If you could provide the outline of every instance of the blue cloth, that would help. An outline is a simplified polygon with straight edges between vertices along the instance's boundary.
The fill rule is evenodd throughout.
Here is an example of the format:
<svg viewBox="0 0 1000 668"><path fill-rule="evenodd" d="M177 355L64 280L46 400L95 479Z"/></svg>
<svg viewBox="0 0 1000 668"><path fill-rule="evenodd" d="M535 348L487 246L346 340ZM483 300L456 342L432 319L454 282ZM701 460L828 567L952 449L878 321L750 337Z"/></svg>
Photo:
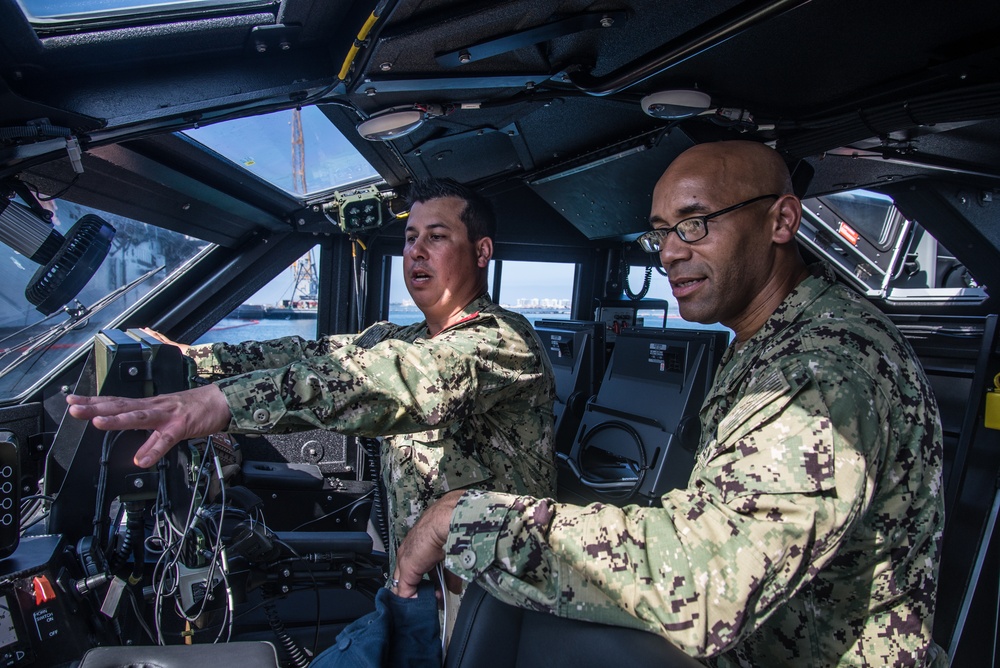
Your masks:
<svg viewBox="0 0 1000 668"><path fill-rule="evenodd" d="M435 587L430 581L423 581L418 590L418 596L414 598L400 598L387 589L380 589L375 598L375 611L356 620L342 630L331 647L316 656L310 664L310 668L441 668L442 654Z"/></svg>

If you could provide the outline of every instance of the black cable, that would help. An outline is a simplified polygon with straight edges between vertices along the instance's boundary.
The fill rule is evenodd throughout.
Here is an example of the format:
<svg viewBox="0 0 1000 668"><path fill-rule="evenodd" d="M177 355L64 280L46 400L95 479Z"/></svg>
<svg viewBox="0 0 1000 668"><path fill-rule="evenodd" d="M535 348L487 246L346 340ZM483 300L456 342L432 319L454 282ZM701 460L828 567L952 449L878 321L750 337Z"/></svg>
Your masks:
<svg viewBox="0 0 1000 668"><path fill-rule="evenodd" d="M263 610L268 622L268 624L278 640L279 645L284 651L291 663L296 668L307 668L309 661L293 638L290 637L286 631L275 606L273 600L267 600L263 606Z"/></svg>
<svg viewBox="0 0 1000 668"><path fill-rule="evenodd" d="M315 657L318 649L319 639L322 618L321 611L321 597L318 583L316 580L312 564L307 560L303 560L296 550L286 543L286 542L276 538L275 541L289 551L294 556L306 564L311 581L312 581L316 599L316 625L312 650L312 656Z"/></svg>
<svg viewBox="0 0 1000 668"><path fill-rule="evenodd" d="M125 591L128 595L138 623L145 632L147 636L155 645L156 639L154 635L143 617L141 612L139 609L135 593L131 588L126 587Z"/></svg>
<svg viewBox="0 0 1000 668"><path fill-rule="evenodd" d="M35 494L27 496L21 497L21 502L37 500L42 500L50 502L54 502L56 499L52 496L44 494Z"/></svg>
<svg viewBox="0 0 1000 668"><path fill-rule="evenodd" d="M365 279L364 268L366 265L365 257L367 252L366 247L362 245L360 255L356 251L357 245L360 245L356 236L352 235L349 240L352 245L352 269L354 282L355 294L356 327L358 332L362 331L363 327L365 304L367 300L367 288Z"/></svg>
<svg viewBox="0 0 1000 668"><path fill-rule="evenodd" d="M103 526L103 500L106 489L108 472L107 474L110 453L112 449L112 434L116 432L105 432L102 442L101 453L99 464L99 471L95 497L95 507L93 521L93 535L100 547L102 537L101 527Z"/></svg>
<svg viewBox="0 0 1000 668"><path fill-rule="evenodd" d="M143 571L145 564L145 548L143 540L145 529L144 519L145 503L140 501L125 502L126 512L126 534L132 544L133 567L131 576L129 580L129 585L135 585L142 581Z"/></svg>
<svg viewBox="0 0 1000 668"><path fill-rule="evenodd" d="M651 264L647 266L645 270L642 289L636 294L631 289L629 281L629 266L623 255L622 266L622 284L625 294L633 301L638 301L644 298L650 289L651 282L652 268Z"/></svg>
<svg viewBox="0 0 1000 668"><path fill-rule="evenodd" d="M40 516L34 520L29 523L22 526L20 528L21 533L25 532L28 529L41 521L45 519L50 515L47 511Z"/></svg>
<svg viewBox="0 0 1000 668"><path fill-rule="evenodd" d="M323 515L307 521L293 528L291 531L298 531L309 525L329 517L336 513L356 505L360 503L375 492L375 488L358 498Z"/></svg>
<svg viewBox="0 0 1000 668"><path fill-rule="evenodd" d="M36 125L31 125L8 127L0 128L0 141L9 141L19 139L45 137L69 137L73 134L71 129L47 124L40 124Z"/></svg>
<svg viewBox="0 0 1000 668"><path fill-rule="evenodd" d="M385 491L383 487L381 475L381 455L378 441L375 439L361 438L360 442L365 452L369 474L373 482L373 492L372 509L373 523L386 551L390 549L387 501L385 497Z"/></svg>
<svg viewBox="0 0 1000 668"><path fill-rule="evenodd" d="M121 524L121 518L125 511L125 504L122 504L118 517L115 523L115 531L110 534L108 544L111 548L113 536L118 535L121 537L120 543L115 547L109 559L109 572L114 573L123 566L127 557L131 550L131 535L127 530L123 532L120 530Z"/></svg>
<svg viewBox="0 0 1000 668"><path fill-rule="evenodd" d="M61 190L53 194L47 196L43 196L39 194L35 194L40 202L45 202L54 200L62 196L72 188L78 181L80 174L76 173L68 184Z"/></svg>
<svg viewBox="0 0 1000 668"><path fill-rule="evenodd" d="M581 473L580 480L589 487L599 496L608 500L623 501L632 498L642 487L648 468L644 444L639 434L633 426L625 422L614 420L599 424L584 435L580 445L580 449L576 463ZM597 487L588 484L588 482L597 482L592 479L584 477L588 470L584 466L583 459L593 437L607 429L619 429L626 432L633 439L638 457L638 465L636 473L636 481L627 492L603 492ZM604 449L595 446L599 451Z"/></svg>
<svg viewBox="0 0 1000 668"><path fill-rule="evenodd" d="M104 499L107 489L108 466L111 454L118 440L126 432L122 431L107 431L104 435L100 460L96 495L95 496L95 513L93 519L93 535L99 547L103 550L102 537L102 528L104 524Z"/></svg>

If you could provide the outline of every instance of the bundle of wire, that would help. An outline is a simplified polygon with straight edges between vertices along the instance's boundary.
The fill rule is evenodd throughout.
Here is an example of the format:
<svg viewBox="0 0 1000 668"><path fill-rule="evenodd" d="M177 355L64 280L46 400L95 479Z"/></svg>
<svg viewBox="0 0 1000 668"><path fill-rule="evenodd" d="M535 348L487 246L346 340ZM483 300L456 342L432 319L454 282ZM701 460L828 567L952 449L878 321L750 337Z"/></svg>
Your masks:
<svg viewBox="0 0 1000 668"><path fill-rule="evenodd" d="M153 573L154 607L154 623L157 643L166 645L162 629L161 614L167 599L173 599L177 615L190 624L198 621L214 599L215 581L220 579L226 593L222 621L219 625L219 631L213 642L228 641L232 635L234 607L233 591L230 585L227 553L222 541L221 529L226 513L235 511L225 505L225 485L220 485L220 504L212 506L216 513L209 513L204 495L197 492L207 490L213 471L204 463L211 460L215 475L222 479L222 466L210 436L206 442L203 462L197 469L190 501L183 524L177 526L169 511L166 476L161 473L154 511L155 522L153 532L146 540L146 548L150 553L159 554ZM184 555L191 555L193 550L207 560L204 577L204 593L193 612L182 607L180 586ZM215 540L210 548L199 549L196 544L198 533L195 526L200 522L212 529L207 534Z"/></svg>

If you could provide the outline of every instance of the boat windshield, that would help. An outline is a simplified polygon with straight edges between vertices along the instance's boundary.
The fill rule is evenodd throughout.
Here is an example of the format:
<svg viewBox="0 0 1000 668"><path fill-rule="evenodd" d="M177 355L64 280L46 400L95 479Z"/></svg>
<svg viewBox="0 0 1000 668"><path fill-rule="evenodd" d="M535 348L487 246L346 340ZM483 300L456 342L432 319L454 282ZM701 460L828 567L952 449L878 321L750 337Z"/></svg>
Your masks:
<svg viewBox="0 0 1000 668"><path fill-rule="evenodd" d="M300 109L290 109L263 115L240 118L188 130L184 134L218 153L240 167L292 195L309 195L328 190L341 189L382 179L378 173L345 138L320 109L314 106L307 106Z"/></svg>
<svg viewBox="0 0 1000 668"><path fill-rule="evenodd" d="M67 306L48 316L40 313L25 295L25 290L33 281L38 265L8 246L0 244L0 279L5 288L0 294L4 306L0 311L0 405L21 400L49 375L78 354L83 354L96 331L113 326L146 295L180 268L212 245L207 242L146 224L125 217L96 210L64 200L55 199L42 203L53 213L52 224L63 236L81 218L88 214L96 214L116 230L109 254L91 279Z"/></svg>

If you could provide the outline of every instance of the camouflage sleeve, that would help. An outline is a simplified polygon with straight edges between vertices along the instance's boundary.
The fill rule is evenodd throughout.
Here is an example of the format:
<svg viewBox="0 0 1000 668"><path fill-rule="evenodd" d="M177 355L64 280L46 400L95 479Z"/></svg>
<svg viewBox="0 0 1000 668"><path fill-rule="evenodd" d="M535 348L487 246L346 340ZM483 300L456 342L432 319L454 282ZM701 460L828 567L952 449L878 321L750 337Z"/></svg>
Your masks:
<svg viewBox="0 0 1000 668"><path fill-rule="evenodd" d="M279 369L259 370L217 382L227 398L233 415L229 430L249 433L276 432L307 428L329 428L345 433L371 436L407 433L444 427L480 409L488 408L520 372L495 363L496 345L468 332L452 332L430 340L422 339L411 343L396 339L387 339L370 348L350 344L342 345L325 355L316 355L297 360ZM489 335L498 336L494 327Z"/></svg>
<svg viewBox="0 0 1000 668"><path fill-rule="evenodd" d="M760 392L748 392L704 449L688 488L664 494L660 507L569 506L544 499L468 492L455 509L445 550L447 567L465 579L477 578L488 590L509 603L573 618L640 628L659 634L693 656L713 656L730 648L760 625L774 609L792 597L834 554L845 531L871 499L878 443L884 443L885 400L860 371L840 369L817 376L801 363L793 363L776 372L781 378L765 378Z"/></svg>
<svg viewBox="0 0 1000 668"><path fill-rule="evenodd" d="M190 346L187 354L195 360L199 375L211 377L224 377L259 370L283 367L295 361L326 355L352 341L360 335L351 334L330 336L311 341L294 336L264 341L247 341L236 344L221 342Z"/></svg>

